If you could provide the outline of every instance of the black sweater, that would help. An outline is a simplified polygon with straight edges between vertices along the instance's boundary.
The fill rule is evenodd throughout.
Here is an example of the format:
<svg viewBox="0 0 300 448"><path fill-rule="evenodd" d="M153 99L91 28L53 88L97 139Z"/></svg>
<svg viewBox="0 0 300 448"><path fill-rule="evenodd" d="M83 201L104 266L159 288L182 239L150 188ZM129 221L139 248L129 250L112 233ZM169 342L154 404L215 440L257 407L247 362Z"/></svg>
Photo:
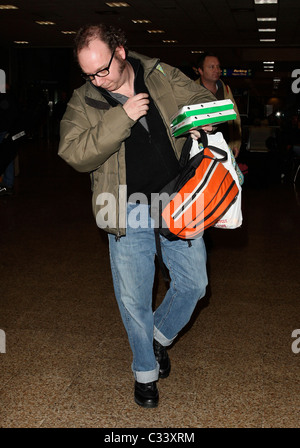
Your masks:
<svg viewBox="0 0 300 448"><path fill-rule="evenodd" d="M150 103L148 112L146 118L149 131L138 121L132 128L130 137L125 140L126 166L127 192L128 197L133 193L139 192L145 194L149 200L151 197L151 193L158 193L164 185L165 185L177 175L179 171L179 165L160 114L149 94ZM144 74L143 67L137 59L127 58L135 70L135 93L149 93L144 82ZM117 100L111 96L108 92L100 88L101 92L112 106L119 104Z"/></svg>

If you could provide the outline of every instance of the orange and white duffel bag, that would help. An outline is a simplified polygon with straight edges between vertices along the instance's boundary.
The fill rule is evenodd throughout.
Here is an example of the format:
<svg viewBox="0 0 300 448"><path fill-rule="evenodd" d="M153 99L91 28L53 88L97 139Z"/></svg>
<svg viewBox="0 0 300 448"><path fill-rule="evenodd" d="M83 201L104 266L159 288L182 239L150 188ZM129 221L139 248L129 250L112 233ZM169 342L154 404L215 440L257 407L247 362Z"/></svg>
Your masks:
<svg viewBox="0 0 300 448"><path fill-rule="evenodd" d="M154 220L156 231L170 240L179 238L188 240L202 236L204 230L212 226L220 228L233 229L241 226L242 222L241 197L241 185L232 158L232 154L220 132L210 135L201 130L201 138L198 142L189 136L183 148L180 160L180 174L163 188L157 198L151 205L151 215Z"/></svg>

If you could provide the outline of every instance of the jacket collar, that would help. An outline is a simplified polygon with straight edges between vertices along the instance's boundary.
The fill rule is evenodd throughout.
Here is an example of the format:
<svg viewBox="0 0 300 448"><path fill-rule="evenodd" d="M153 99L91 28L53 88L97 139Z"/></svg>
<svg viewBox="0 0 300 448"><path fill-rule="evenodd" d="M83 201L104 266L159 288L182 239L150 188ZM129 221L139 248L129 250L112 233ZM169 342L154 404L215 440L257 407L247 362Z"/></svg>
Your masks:
<svg viewBox="0 0 300 448"><path fill-rule="evenodd" d="M144 69L145 79L159 64L160 60L157 58L151 58L147 56L142 55L138 53L130 51L127 58L132 65L135 71L135 73L141 63ZM105 97L105 90L100 88L95 87L90 81L86 81L85 85L83 85L84 90L85 102L93 107L100 109L104 109L107 108L107 103L103 102L104 101L99 101L99 91Z"/></svg>

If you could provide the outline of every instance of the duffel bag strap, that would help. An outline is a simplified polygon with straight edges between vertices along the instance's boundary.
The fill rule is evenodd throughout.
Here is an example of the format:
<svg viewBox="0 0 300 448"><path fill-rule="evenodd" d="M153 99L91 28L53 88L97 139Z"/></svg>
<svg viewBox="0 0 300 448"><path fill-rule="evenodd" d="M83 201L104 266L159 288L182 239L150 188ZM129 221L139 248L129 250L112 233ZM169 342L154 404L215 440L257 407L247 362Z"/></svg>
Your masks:
<svg viewBox="0 0 300 448"><path fill-rule="evenodd" d="M156 253L159 264L163 278L167 287L169 287L170 281L171 281L168 270L163 260L161 245L160 235L159 230L160 229L156 228L154 230L155 235ZM192 244L191 240L186 240L187 243L189 247L193 245Z"/></svg>
<svg viewBox="0 0 300 448"><path fill-rule="evenodd" d="M192 147L193 141L191 134L189 134L183 146L179 162L180 167L183 168L187 164L190 157L190 152ZM208 142L206 132L201 129L199 129L200 134L201 136L199 140L198 141L199 143L202 142L203 146L207 148Z"/></svg>
<svg viewBox="0 0 300 448"><path fill-rule="evenodd" d="M215 159L218 160L220 162L226 162L228 158L226 151L225 151L220 148L210 145L207 147L212 151L222 156L222 158Z"/></svg>
<svg viewBox="0 0 300 448"><path fill-rule="evenodd" d="M157 257L163 278L167 286L168 286L170 282L170 278L168 274L168 271L163 261L161 246L159 229L156 228L154 229L155 237L156 251Z"/></svg>
<svg viewBox="0 0 300 448"><path fill-rule="evenodd" d="M199 129L200 134L200 138L198 139L198 143L202 143L204 148L208 147L211 150L215 153L222 156L223 157L216 159L220 162L226 162L228 157L226 151L225 151L220 148L210 145L208 145L208 140L206 132L202 129ZM191 148L192 148L193 140L190 134L189 134L183 146L181 156L179 162L179 164L181 168L185 167L189 160Z"/></svg>

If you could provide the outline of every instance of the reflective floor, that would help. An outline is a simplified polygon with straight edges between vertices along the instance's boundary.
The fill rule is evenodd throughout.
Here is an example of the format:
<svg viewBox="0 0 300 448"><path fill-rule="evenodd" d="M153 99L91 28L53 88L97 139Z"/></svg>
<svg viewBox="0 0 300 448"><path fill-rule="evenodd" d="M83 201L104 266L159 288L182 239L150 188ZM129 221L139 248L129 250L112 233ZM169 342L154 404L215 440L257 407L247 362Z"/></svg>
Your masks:
<svg viewBox="0 0 300 448"><path fill-rule="evenodd" d="M56 156L57 143L30 140L21 151L19 162L20 172L16 180L14 197L0 197L0 326L7 353L0 353L0 427L9 428L26 427L35 428L74 427L117 428L239 428L300 427L300 331L292 337L293 330L300 329L299 246L299 184L275 182L264 185L246 185L243 192L244 223L242 228L232 231L213 229L206 233L208 253L209 289L196 310L192 320L169 351L172 364L171 377L159 381L160 403L157 409L142 409L133 400L133 379L131 371L131 353L115 301L110 272L106 235L96 227L91 210L89 176L75 172ZM165 294L165 286L158 271L154 291L154 307Z"/></svg>

